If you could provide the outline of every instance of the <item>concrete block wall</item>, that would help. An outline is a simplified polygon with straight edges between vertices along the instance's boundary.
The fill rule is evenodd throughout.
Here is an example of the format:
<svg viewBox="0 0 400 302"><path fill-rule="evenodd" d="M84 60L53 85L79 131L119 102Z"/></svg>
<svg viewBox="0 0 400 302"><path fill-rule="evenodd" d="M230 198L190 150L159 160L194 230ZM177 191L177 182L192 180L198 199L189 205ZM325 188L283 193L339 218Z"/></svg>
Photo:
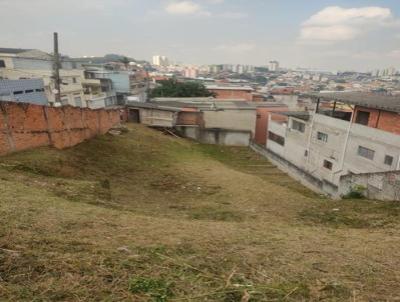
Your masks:
<svg viewBox="0 0 400 302"><path fill-rule="evenodd" d="M351 192L355 187L360 186L366 190L363 193L367 198L372 199L381 200L396 201L400 201L400 171L388 171L390 172L369 173L357 174L353 174L342 176L340 180L340 188L339 195L345 195Z"/></svg>
<svg viewBox="0 0 400 302"><path fill-rule="evenodd" d="M110 110L101 109L95 110L84 108L70 107L70 106L58 108L44 106L25 103L4 102L0 102L0 155L23 150L44 146L53 146L59 149L70 147L99 134L104 134L111 128L121 122L120 115L120 110L116 109Z"/></svg>

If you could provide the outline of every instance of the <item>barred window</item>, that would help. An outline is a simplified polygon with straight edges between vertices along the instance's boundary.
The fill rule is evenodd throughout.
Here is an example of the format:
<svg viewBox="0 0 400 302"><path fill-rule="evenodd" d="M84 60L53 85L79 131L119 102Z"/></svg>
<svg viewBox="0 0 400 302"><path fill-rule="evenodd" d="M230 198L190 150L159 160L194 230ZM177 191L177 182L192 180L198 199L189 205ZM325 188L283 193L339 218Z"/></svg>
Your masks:
<svg viewBox="0 0 400 302"><path fill-rule="evenodd" d="M319 141L328 142L328 134L321 132L317 132L317 138Z"/></svg>
<svg viewBox="0 0 400 302"><path fill-rule="evenodd" d="M375 151L365 147L361 146L359 146L358 149L358 155L365 158L372 160L374 159Z"/></svg>
<svg viewBox="0 0 400 302"><path fill-rule="evenodd" d="M292 129L296 130L303 133L305 132L305 124L295 120L293 120L292 123Z"/></svg>

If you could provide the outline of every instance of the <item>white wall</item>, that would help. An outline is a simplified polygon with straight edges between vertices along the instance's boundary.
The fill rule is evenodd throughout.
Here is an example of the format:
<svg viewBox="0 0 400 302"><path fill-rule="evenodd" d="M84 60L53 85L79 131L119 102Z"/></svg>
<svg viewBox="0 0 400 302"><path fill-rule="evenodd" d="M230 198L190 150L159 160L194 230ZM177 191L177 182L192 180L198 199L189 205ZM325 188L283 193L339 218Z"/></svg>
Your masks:
<svg viewBox="0 0 400 302"><path fill-rule="evenodd" d="M400 156L400 135L395 134L357 124L352 124L347 146L346 148L346 138L350 123L342 120L323 115L315 114L310 141L311 121L307 122L304 134L290 128L293 120L302 121L291 117L289 119L289 126L270 121L268 130L285 137L285 146L283 147L269 139L266 148L279 155L298 167L306 171L319 179L328 181L334 184L338 185L340 180L340 176L352 173L362 173L381 172L394 170L398 167ZM374 159L372 160L363 157L358 154L359 145L375 151ZM318 131L327 134L328 138L327 142L319 140L317 135ZM391 166L384 164L385 155L389 155L393 157L393 163ZM333 166L331 170L324 167L324 160L330 161ZM310 146L307 157L304 153L308 148L308 142L310 142ZM345 150L345 156L343 156Z"/></svg>

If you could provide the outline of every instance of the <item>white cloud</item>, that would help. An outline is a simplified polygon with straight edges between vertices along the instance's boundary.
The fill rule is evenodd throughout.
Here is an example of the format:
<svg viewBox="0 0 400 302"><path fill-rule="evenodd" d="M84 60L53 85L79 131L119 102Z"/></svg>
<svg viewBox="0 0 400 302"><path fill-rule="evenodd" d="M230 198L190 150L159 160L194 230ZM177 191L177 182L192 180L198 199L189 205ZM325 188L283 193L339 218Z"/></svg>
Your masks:
<svg viewBox="0 0 400 302"><path fill-rule="evenodd" d="M398 21L394 18L390 9L381 7L373 7L351 8L347 9L341 7L334 6L330 7L327 7L312 16L302 24L300 36L300 40L305 41L319 41L330 42L351 40L367 32L372 29L390 25L395 25Z"/></svg>
<svg viewBox="0 0 400 302"><path fill-rule="evenodd" d="M340 24L369 23L367 22L385 21L392 17L391 9L379 7L374 7L352 8L348 9L334 6L332 7L328 7L322 10L309 18L303 25L308 26L327 26Z"/></svg>
<svg viewBox="0 0 400 302"><path fill-rule="evenodd" d="M221 13L216 15L217 17L229 19L241 19L246 18L249 16L245 13L239 12L232 12L228 11L228 12Z"/></svg>
<svg viewBox="0 0 400 302"><path fill-rule="evenodd" d="M251 51L255 49L256 47L256 45L252 43L239 43L237 44L223 44L216 47L215 49L219 51L222 51L234 53L242 53Z"/></svg>
<svg viewBox="0 0 400 302"><path fill-rule="evenodd" d="M171 2L165 7L165 11L169 14L176 15L191 15L205 17L212 17L228 19L242 19L248 16L246 13L240 12L228 11L219 13L215 12L211 12L199 4L193 1L189 0L184 0L180 1L175 1ZM204 1L210 4L219 4L224 2L224 0L206 0Z"/></svg>
<svg viewBox="0 0 400 302"><path fill-rule="evenodd" d="M201 6L198 4L191 1L181 1L177 2L173 2L169 4L165 7L165 9L169 14L184 15L190 15L194 14L201 13L203 12Z"/></svg>

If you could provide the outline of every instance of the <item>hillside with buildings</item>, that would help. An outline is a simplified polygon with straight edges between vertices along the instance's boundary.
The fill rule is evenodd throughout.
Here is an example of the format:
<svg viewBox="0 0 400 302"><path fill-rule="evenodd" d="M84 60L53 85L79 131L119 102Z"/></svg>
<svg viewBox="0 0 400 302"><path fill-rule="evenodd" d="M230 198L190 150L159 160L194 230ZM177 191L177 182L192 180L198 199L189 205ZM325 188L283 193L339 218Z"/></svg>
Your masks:
<svg viewBox="0 0 400 302"><path fill-rule="evenodd" d="M264 158L244 147L206 145L164 134L140 125L129 125L126 131L101 136L68 149L60 150L44 147L0 157L0 207L2 226L0 230L0 300L11 301L322 301L394 301L400 297L399 281L400 253L398 248L400 207L398 203L347 199L338 203L313 193L280 171Z"/></svg>

